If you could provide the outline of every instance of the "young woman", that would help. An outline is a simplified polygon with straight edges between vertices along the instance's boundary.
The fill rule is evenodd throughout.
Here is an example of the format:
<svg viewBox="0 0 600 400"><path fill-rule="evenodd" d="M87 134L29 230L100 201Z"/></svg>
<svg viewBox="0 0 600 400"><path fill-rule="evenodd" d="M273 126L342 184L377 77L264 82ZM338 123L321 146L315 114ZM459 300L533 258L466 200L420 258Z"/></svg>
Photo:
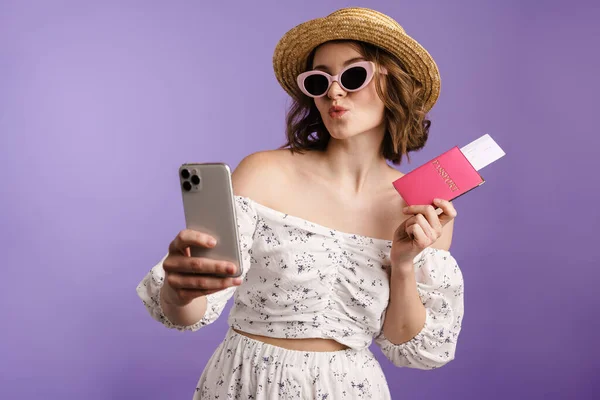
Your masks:
<svg viewBox="0 0 600 400"><path fill-rule="evenodd" d="M440 367L453 359L463 316L463 282L461 272L449 250L456 211L449 201L407 207L391 183L403 175L386 162L400 164L403 157L426 144L430 122L425 116L437 99L440 86L437 67L429 54L392 19L373 10L352 7L300 25L286 33L275 49L274 66L278 80L295 101L287 117L287 144L280 149L248 155L232 173L245 274L239 279L205 276L235 267L219 261L189 257L189 245L213 247L212 238L201 232L182 230L171 243L167 256L151 269L136 290L153 317L170 328L194 331L215 321L234 294L234 303L228 321L231 329L208 363L197 385L195 399L273 399L278 398L317 399L391 398L383 372L369 348L373 339L394 365L425 369Z"/></svg>

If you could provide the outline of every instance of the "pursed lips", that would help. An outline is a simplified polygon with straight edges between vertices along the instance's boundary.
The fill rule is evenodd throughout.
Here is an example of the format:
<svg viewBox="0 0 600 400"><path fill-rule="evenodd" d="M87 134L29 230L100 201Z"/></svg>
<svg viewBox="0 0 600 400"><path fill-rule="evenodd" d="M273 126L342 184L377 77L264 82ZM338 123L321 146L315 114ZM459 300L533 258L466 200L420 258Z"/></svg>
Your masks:
<svg viewBox="0 0 600 400"><path fill-rule="evenodd" d="M329 110L329 114L331 118L339 118L345 114L348 110L346 108L339 106L331 106Z"/></svg>

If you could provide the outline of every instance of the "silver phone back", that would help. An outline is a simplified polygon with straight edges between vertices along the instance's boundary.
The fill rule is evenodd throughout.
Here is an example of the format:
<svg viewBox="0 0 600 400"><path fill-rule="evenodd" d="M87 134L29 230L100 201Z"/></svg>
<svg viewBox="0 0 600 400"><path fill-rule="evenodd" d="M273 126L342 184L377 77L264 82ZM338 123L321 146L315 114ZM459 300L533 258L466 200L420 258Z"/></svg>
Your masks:
<svg viewBox="0 0 600 400"><path fill-rule="evenodd" d="M238 267L236 273L228 276L239 276L242 272L242 268L235 203L231 180L231 171L227 164L221 163L188 163L182 165L179 169L180 186L182 194L186 228L209 234L217 240L217 244L213 249L194 247L190 248L192 256L232 262Z"/></svg>

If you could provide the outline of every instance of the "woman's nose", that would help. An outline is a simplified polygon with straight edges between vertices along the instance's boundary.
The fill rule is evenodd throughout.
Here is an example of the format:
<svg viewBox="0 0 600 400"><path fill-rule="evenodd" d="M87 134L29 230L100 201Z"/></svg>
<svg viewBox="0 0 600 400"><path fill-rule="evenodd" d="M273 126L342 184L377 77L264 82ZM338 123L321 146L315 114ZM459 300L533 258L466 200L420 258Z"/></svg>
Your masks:
<svg viewBox="0 0 600 400"><path fill-rule="evenodd" d="M331 99L339 98L342 97L346 95L346 91L344 91L338 82L333 82L328 92L328 97Z"/></svg>

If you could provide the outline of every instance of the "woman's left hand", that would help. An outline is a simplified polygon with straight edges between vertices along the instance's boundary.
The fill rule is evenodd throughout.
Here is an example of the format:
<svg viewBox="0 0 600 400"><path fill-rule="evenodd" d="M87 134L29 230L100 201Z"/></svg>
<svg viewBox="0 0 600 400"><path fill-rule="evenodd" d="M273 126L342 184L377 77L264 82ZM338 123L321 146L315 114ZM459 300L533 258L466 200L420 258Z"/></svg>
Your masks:
<svg viewBox="0 0 600 400"><path fill-rule="evenodd" d="M438 215L434 206L430 205L415 205L406 207L402 210L406 214L412 215L400 224L394 234L393 242L390 254L390 258L392 269L402 273L411 273L413 269L413 259L424 249L434 244L442 234L444 226L455 218L457 213L454 207L450 201L439 199L433 203L442 210L442 214Z"/></svg>

